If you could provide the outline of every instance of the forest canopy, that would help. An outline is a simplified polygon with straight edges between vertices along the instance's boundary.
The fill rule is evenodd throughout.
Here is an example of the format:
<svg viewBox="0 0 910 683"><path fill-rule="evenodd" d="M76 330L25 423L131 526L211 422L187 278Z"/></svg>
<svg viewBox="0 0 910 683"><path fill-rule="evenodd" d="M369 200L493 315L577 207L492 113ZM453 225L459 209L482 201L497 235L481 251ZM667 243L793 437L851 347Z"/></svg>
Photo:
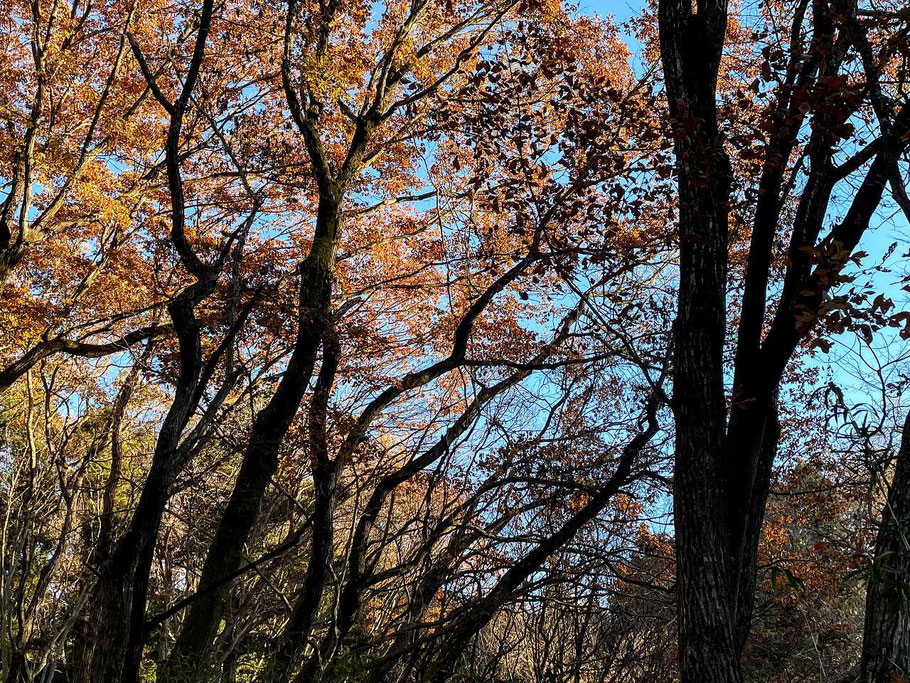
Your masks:
<svg viewBox="0 0 910 683"><path fill-rule="evenodd" d="M895 683L910 681L910 199L910 12L900 0L655 0L591 5L545 0L6 0L0 22L0 670L3 683L436 683L781 682Z"/></svg>

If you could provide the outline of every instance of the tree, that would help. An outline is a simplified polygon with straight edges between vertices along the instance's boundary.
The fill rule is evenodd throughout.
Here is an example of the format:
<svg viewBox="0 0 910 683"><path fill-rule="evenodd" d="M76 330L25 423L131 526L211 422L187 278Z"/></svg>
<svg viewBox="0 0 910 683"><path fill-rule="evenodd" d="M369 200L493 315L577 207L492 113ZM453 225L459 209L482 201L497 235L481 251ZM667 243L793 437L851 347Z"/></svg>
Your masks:
<svg viewBox="0 0 910 683"><path fill-rule="evenodd" d="M840 348L896 349L907 324L894 274L902 236L889 249L869 233L904 204L906 15L899 8L793 1L748 8L658 2L622 26L555 2L335 2L68 3L43 1L14 7L0 69L0 110L9 144L0 156L4 229L0 339L0 666L5 680L422 682L456 680L585 683L613 680L768 680L861 670L862 594L869 593L867 649L882 654L874 634L902 627L878 577L888 557L872 562L884 480L894 498L904 489L892 460L890 404L873 430L844 379L867 356ZM868 369L855 373L890 402L904 384ZM897 541L886 510L879 543L891 549Z"/></svg>
<svg viewBox="0 0 910 683"><path fill-rule="evenodd" d="M695 6L662 1L659 14L661 52L673 129L680 197L680 283L674 375L676 429L675 504L679 590L681 672L683 680L736 681L742 678L739 657L748 635L755 587L755 556L778 438L778 399L783 373L798 347L813 328L852 253L867 230L889 182L898 199L904 191L894 163L906 147L907 110L898 91L885 95L879 73L897 56L886 47L871 60L868 34L853 5L800 4L784 10L790 30L782 42L790 52L768 47L765 81L776 80L765 115L767 119L746 257L733 368L733 395L728 409L724 388L724 342L727 331L726 295L730 250L729 215L735 168L726 149L727 136L720 126L717 87L728 23L726 3L700 3ZM805 158L809 166L793 216L780 293L768 323L773 251L786 204L788 182L799 182L792 160ZM857 151L837 143L855 135L849 122L865 105L879 112L877 141ZM857 172L863 172L842 221L824 231L834 187ZM855 85L844 72L851 63L861 62L864 78ZM800 130L809 126L809 140L797 155ZM802 26L809 16L812 29L811 38ZM736 178L735 186L748 187L751 181Z"/></svg>

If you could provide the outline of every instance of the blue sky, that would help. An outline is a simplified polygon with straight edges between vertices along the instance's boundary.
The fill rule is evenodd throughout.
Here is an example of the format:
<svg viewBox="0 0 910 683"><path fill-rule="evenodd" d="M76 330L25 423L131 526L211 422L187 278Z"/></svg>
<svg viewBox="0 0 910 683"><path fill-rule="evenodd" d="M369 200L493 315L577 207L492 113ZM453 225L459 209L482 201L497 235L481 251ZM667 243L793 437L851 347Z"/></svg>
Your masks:
<svg viewBox="0 0 910 683"><path fill-rule="evenodd" d="M603 16L612 15L617 22L622 22L634 15L642 5L640 3L628 2L621 0L582 0L579 4L580 11L589 14L597 14Z"/></svg>

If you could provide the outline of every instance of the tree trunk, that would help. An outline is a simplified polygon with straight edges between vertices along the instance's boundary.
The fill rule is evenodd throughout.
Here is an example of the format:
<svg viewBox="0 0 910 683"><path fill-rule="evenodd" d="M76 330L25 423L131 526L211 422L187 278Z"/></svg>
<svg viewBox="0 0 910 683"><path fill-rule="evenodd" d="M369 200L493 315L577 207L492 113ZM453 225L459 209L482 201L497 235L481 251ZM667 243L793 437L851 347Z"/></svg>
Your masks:
<svg viewBox="0 0 910 683"><path fill-rule="evenodd" d="M742 680L733 633L730 597L730 558L728 554L726 450L726 405L723 382L723 349L726 324L726 286L730 166L717 125L716 85L727 20L727 6L722 0L698 2L697 13L688 0L661 0L659 7L659 33L676 154L680 203L679 211L680 275L674 356L674 406L676 422L676 454L674 478L680 673L683 683L737 683Z"/></svg>
<svg viewBox="0 0 910 683"><path fill-rule="evenodd" d="M868 582L860 680L864 683L889 683L910 678L910 413L904 423L902 438L886 503L882 511L872 572Z"/></svg>
<svg viewBox="0 0 910 683"><path fill-rule="evenodd" d="M333 525L334 517L334 494L336 474L333 462L314 472L315 508L313 518L313 533L311 554L303 588L290 619L286 625L267 668L260 679L264 683L285 683L291 680L300 655L307 642L322 598L332 558Z"/></svg>
<svg viewBox="0 0 910 683"><path fill-rule="evenodd" d="M120 683L137 679L143 640L143 626L149 575L154 548L168 494L170 482L166 467L160 463L153 466L146 481L129 530L119 543L110 560L102 569L94 600L95 614L85 630L83 645L88 651L79 654L74 669L85 683Z"/></svg>
<svg viewBox="0 0 910 683"><path fill-rule="evenodd" d="M298 330L294 350L285 373L269 404L257 415L232 494L208 551L197 590L206 592L192 603L167 663L159 673L159 680L180 683L205 679L211 664L208 654L228 605L232 581L225 581L240 565L243 551L256 521L268 486L277 468L279 448L296 414L310 379L326 324L331 297L331 264L324 261L318 253L312 253L301 265ZM216 589L205 591L207 587L218 584Z"/></svg>
<svg viewBox="0 0 910 683"><path fill-rule="evenodd" d="M173 479L183 462L178 448L181 436L199 400L199 380L202 363L200 334L194 315L194 306L212 291L216 280L208 277L186 288L169 307L180 348L180 370L173 400L159 432L151 467L132 517L129 528L99 571L99 580L94 593L95 619L82 630L82 650L74 655L78 665L75 669L86 683L118 683L137 680L145 635L145 610L151 567L158 533Z"/></svg>

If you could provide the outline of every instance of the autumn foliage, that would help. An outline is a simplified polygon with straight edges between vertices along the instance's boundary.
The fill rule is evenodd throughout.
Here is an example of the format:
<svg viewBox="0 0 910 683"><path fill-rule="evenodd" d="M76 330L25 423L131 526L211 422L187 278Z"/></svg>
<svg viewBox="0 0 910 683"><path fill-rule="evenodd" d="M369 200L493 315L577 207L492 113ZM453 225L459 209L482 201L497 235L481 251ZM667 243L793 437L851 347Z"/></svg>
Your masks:
<svg viewBox="0 0 910 683"><path fill-rule="evenodd" d="M602 683L608 681L910 681L910 437L906 424L908 195L910 16L900 2L803 0L754 4L671 0L590 10L554 0L218 0L10 0L0 20L0 669L9 683L157 681Z"/></svg>

